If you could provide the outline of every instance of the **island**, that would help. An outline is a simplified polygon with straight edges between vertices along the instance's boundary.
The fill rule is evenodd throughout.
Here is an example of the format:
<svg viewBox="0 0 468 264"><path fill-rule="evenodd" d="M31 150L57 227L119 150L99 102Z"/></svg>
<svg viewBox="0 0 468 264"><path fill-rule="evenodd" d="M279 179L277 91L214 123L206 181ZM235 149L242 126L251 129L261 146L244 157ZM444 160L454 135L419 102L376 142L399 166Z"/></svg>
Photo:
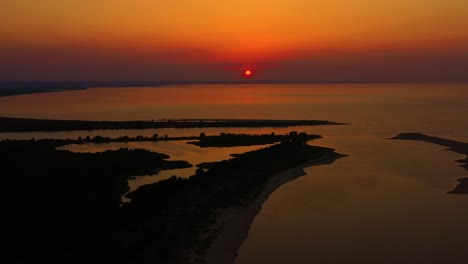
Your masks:
<svg viewBox="0 0 468 264"><path fill-rule="evenodd" d="M439 145L444 146L449 148L448 150L467 156L465 159L461 159L456 161L457 162L463 164L460 166L468 170L468 143L446 139L438 137L431 136L420 133L401 133L390 139L401 140L415 140L422 141ZM468 177L464 178L458 179L459 184L453 190L448 192L450 194L468 194Z"/></svg>

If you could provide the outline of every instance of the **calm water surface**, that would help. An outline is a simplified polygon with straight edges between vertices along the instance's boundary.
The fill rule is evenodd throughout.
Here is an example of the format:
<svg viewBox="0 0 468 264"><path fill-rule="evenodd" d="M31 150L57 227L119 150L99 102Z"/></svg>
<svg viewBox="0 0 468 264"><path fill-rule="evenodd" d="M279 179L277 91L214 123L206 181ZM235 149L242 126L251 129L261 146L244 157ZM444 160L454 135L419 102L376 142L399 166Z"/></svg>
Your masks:
<svg viewBox="0 0 468 264"><path fill-rule="evenodd" d="M320 119L351 123L347 126L330 126L287 128L199 129L155 129L151 130L79 131L48 133L1 133L0 138L44 138L48 137L69 138L91 135L109 136L166 134L171 136L194 135L204 132L209 135L225 132L260 133L285 133L292 130L323 134L324 138L310 143L336 148L337 152L350 155L330 165L306 168L307 175L282 186L272 194L255 220L236 260L236 264L265 263L464 263L468 256L468 196L446 195L456 184L456 179L468 174L453 161L462 157L439 146L421 142L386 140L400 132L425 132L432 135L468 142L468 84L387 84L341 85L214 85L150 88L101 88L79 91L26 95L0 98L0 116L71 119L116 120L183 118L315 119ZM182 142L152 143L139 142L132 145L169 154L172 159L185 159L195 165L199 161L226 159L229 154L241 152L248 149L227 148L196 150ZM93 151L121 145L109 146L97 145L73 146L74 150ZM193 171L178 171L183 176Z"/></svg>
<svg viewBox="0 0 468 264"><path fill-rule="evenodd" d="M74 144L61 147L58 149L69 150L75 152L89 152L93 153L100 152L107 150L116 150L120 148L139 149L144 149L160 153L164 153L170 156L169 160L184 160L189 162L194 167L181 169L163 170L153 175L143 176L139 176L133 179L129 180L130 191L136 190L140 186L157 182L161 180L166 179L174 175L180 177L186 178L194 175L198 164L205 162L221 161L231 158L230 154L236 154L243 153L268 146L269 145L257 146L245 146L225 148L218 147L208 148L203 148L190 144L185 141L160 141L156 142L140 142L118 143L96 144Z"/></svg>
<svg viewBox="0 0 468 264"><path fill-rule="evenodd" d="M335 128L320 128L315 130L324 133L394 133L404 131L447 131L456 137L468 137L468 123L465 118L468 111L468 84L345 84L323 85L206 85L145 88L94 88L85 90L24 95L0 98L0 116L59 119L114 120L135 120L201 118L280 119L317 119L351 123L354 126ZM200 129L166 130L134 130L42 133L0 133L0 138L14 137L27 138L34 136L39 138L51 136L58 137L76 137L84 134L109 136L126 134L133 135L146 134L199 135ZM229 129L203 129L203 132L219 133ZM243 132L253 131L268 132L272 129L243 130Z"/></svg>
<svg viewBox="0 0 468 264"><path fill-rule="evenodd" d="M456 185L456 179L468 176L467 172L452 161L458 159L462 156L445 150L438 146L420 142L392 141L376 136L338 136L315 141L317 144L336 148L340 152L351 156L337 160L333 165L306 168L307 175L282 186L271 195L256 218L246 240L239 251L235 264L267 263L465 263L468 253L468 213L466 209L468 205L468 197L445 194Z"/></svg>

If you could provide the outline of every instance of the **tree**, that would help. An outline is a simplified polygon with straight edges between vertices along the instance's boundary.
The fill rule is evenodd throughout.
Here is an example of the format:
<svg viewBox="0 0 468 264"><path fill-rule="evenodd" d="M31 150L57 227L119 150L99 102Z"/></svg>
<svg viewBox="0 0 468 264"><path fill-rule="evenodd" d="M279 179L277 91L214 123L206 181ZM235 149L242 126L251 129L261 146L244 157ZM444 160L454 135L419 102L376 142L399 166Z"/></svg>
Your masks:
<svg viewBox="0 0 468 264"><path fill-rule="evenodd" d="M206 142L206 136L204 132L202 132L201 134L200 132L199 141L203 143L204 142Z"/></svg>

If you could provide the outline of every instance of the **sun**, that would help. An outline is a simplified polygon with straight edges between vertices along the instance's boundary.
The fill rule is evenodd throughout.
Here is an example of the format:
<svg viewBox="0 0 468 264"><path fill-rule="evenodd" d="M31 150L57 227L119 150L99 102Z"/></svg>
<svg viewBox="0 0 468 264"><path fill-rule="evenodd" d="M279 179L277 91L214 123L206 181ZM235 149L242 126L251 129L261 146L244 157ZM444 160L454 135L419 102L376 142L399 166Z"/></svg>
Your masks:
<svg viewBox="0 0 468 264"><path fill-rule="evenodd" d="M244 74L246 77L251 77L253 73L252 72L251 70L246 70L245 69Z"/></svg>

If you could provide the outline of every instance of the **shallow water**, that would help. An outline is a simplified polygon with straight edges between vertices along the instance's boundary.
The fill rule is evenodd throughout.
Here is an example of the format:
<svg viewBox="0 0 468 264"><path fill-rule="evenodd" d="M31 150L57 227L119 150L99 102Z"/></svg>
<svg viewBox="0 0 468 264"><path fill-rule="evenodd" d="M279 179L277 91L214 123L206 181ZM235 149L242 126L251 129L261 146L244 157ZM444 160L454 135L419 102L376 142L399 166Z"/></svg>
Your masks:
<svg viewBox="0 0 468 264"><path fill-rule="evenodd" d="M186 178L194 175L198 164L205 162L210 162L226 160L231 158L230 154L237 154L255 150L261 148L266 147L269 145L253 146L223 147L201 148L192 144L188 144L187 141L160 141L156 142L139 142L119 143L97 144L74 144L61 147L58 149L69 150L75 152L88 152L92 153L101 152L107 150L116 150L120 148L139 149L144 149L155 152L167 154L171 157L167 160L184 160L189 162L194 167L181 169L163 170L153 175L143 176L139 176L129 180L130 191L137 190L140 186L153 183L175 176Z"/></svg>

